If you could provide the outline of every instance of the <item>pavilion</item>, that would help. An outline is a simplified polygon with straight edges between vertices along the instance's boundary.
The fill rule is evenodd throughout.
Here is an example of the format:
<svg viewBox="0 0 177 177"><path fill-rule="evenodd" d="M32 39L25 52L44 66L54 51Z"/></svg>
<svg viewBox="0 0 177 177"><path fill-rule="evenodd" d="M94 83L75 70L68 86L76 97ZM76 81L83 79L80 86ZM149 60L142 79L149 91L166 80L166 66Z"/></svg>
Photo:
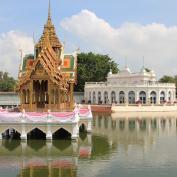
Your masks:
<svg viewBox="0 0 177 177"><path fill-rule="evenodd" d="M21 109L25 109L27 111L48 111L46 110L56 111L73 110L74 103L73 98L73 87L76 82L77 68L77 52L68 55L64 54L64 46L60 41L56 34L55 28L52 22L51 18L51 14L50 1L49 6L47 23L44 26L43 33L39 41L34 48L34 55L29 55L22 59L21 65L20 67L17 88L17 92L19 93L21 105Z"/></svg>

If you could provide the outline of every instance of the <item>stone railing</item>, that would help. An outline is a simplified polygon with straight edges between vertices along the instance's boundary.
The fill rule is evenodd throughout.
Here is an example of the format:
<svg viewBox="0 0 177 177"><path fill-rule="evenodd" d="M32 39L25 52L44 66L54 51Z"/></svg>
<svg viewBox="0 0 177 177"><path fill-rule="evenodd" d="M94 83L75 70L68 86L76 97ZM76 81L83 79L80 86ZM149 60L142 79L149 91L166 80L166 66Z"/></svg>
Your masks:
<svg viewBox="0 0 177 177"><path fill-rule="evenodd" d="M100 87L111 86L109 87L113 86L116 87L114 86L121 87L146 87L144 88L149 87L174 87L175 89L175 84L173 83L162 83L158 82L148 83L130 83L132 84L124 83L116 83L100 82L86 82L85 85L86 89L88 87Z"/></svg>

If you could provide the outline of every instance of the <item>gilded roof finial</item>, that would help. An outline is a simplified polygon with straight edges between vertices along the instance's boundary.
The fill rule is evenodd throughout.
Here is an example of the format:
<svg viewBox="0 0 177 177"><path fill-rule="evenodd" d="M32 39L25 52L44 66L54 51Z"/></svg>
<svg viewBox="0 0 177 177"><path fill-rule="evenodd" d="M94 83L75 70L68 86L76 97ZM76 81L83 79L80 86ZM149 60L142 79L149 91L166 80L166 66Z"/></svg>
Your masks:
<svg viewBox="0 0 177 177"><path fill-rule="evenodd" d="M50 0L49 1L48 14L48 19L51 19L51 4Z"/></svg>
<svg viewBox="0 0 177 177"><path fill-rule="evenodd" d="M48 14L47 25L51 25L52 21L51 23L51 1L49 0Z"/></svg>

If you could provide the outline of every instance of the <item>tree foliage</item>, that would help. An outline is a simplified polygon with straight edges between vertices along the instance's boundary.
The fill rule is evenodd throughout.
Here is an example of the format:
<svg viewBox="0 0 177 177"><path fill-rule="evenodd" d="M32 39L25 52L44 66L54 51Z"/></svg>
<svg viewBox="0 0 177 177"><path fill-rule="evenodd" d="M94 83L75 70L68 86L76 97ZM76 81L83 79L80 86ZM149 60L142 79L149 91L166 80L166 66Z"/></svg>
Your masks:
<svg viewBox="0 0 177 177"><path fill-rule="evenodd" d="M4 72L0 71L0 91L3 92L7 92L14 91L15 85L16 85L16 81L12 76L11 78L7 72Z"/></svg>
<svg viewBox="0 0 177 177"><path fill-rule="evenodd" d="M111 68L113 73L117 73L118 71L118 65L107 55L95 54L91 52L89 53L82 53L78 55L78 77L77 75L78 82L76 86L75 87L75 91L83 92L84 90L85 81L86 82L95 82L106 81L106 79L107 75Z"/></svg>
<svg viewBox="0 0 177 177"><path fill-rule="evenodd" d="M162 77L159 81L159 82L166 83L175 83L175 84L177 88L177 75L175 76L168 76L166 75ZM176 94L177 96L177 92L176 90Z"/></svg>
<svg viewBox="0 0 177 177"><path fill-rule="evenodd" d="M177 76L174 77L165 75L165 76L162 77L159 81L163 83L176 83L176 81L175 81Z"/></svg>

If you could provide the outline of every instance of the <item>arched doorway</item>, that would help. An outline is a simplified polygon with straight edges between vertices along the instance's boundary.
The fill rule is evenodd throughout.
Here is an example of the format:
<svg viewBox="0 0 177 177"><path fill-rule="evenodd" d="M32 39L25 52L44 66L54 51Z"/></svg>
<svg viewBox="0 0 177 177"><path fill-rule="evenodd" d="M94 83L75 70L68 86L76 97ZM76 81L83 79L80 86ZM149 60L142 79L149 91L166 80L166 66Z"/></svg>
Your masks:
<svg viewBox="0 0 177 177"><path fill-rule="evenodd" d="M164 103L165 101L165 93L166 92L162 91L160 93L160 103Z"/></svg>
<svg viewBox="0 0 177 177"><path fill-rule="evenodd" d="M90 105L91 101L91 92L89 92L89 98L88 102Z"/></svg>
<svg viewBox="0 0 177 177"><path fill-rule="evenodd" d="M104 93L104 103L107 104L109 103L108 96L108 92L106 90Z"/></svg>
<svg viewBox="0 0 177 177"><path fill-rule="evenodd" d="M172 92L170 90L168 93L168 101L171 102L172 100Z"/></svg>
<svg viewBox="0 0 177 177"><path fill-rule="evenodd" d="M111 103L115 103L116 101L116 95L115 91L112 91L111 94Z"/></svg>
<svg viewBox="0 0 177 177"><path fill-rule="evenodd" d="M62 128L61 128L58 130L54 133L53 133L52 137L53 135L53 139L71 139L71 133L70 133L66 130Z"/></svg>
<svg viewBox="0 0 177 177"><path fill-rule="evenodd" d="M128 103L131 104L135 104L135 92L134 91L130 91L128 94Z"/></svg>
<svg viewBox="0 0 177 177"><path fill-rule="evenodd" d="M5 139L11 139L20 140L21 134L16 130L12 128L11 128L9 129L8 129L4 132L2 133L2 137Z"/></svg>
<svg viewBox="0 0 177 177"><path fill-rule="evenodd" d="M119 96L119 102L120 104L124 104L125 102L125 93L122 91L120 91Z"/></svg>
<svg viewBox="0 0 177 177"><path fill-rule="evenodd" d="M101 96L101 92L98 92L98 103L101 104L102 103Z"/></svg>
<svg viewBox="0 0 177 177"><path fill-rule="evenodd" d="M86 126L83 124L81 124L79 128L79 132L83 133L87 131Z"/></svg>
<svg viewBox="0 0 177 177"><path fill-rule="evenodd" d="M38 139L42 140L45 140L46 138L46 134L38 128L36 128L32 130L27 134L27 139L35 139L40 140Z"/></svg>
<svg viewBox="0 0 177 177"><path fill-rule="evenodd" d="M38 81L33 81L34 98L33 103L35 103L37 106L37 108L44 108L46 103L47 105L48 103L48 81L46 80L47 81L41 80L43 81L36 80ZM54 91L53 89L51 93L52 97L52 102L53 104Z"/></svg>
<svg viewBox="0 0 177 177"><path fill-rule="evenodd" d="M141 91L139 95L139 98L142 104L146 104L146 95L145 91Z"/></svg>
<svg viewBox="0 0 177 177"><path fill-rule="evenodd" d="M96 102L96 95L95 91L93 91L92 96L93 104L97 103Z"/></svg>
<svg viewBox="0 0 177 177"><path fill-rule="evenodd" d="M152 91L150 94L150 103L152 104L156 104L157 102L157 96L155 91Z"/></svg>

